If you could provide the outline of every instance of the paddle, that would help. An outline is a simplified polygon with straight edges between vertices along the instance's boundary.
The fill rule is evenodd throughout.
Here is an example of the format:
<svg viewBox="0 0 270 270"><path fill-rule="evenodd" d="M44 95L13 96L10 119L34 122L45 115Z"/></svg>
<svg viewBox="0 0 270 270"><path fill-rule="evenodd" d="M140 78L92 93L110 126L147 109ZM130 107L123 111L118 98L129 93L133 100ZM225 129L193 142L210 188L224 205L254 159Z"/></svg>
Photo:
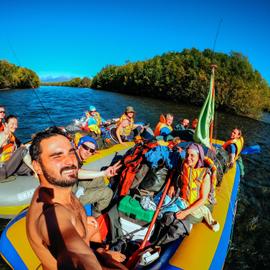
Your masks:
<svg viewBox="0 0 270 270"><path fill-rule="evenodd" d="M244 147L244 148L241 152L241 154L246 155L250 154L254 154L261 153L261 149L260 145L256 144L254 145L248 146ZM223 146L216 144L213 145L217 148L221 148Z"/></svg>
<svg viewBox="0 0 270 270"><path fill-rule="evenodd" d="M250 154L252 154L261 153L261 149L260 145L256 144L257 145L247 146L241 151L241 154L245 155Z"/></svg>
<svg viewBox="0 0 270 270"><path fill-rule="evenodd" d="M174 173L174 169L173 171L171 171L165 186L161 197L157 207L154 215L148 229L143 241L140 246L138 250L130 257L126 265L127 268L129 269L133 269L137 262L139 258L140 253L143 251L146 246L147 242L153 227L157 219L158 215L160 211L164 200L168 190L170 186L171 181Z"/></svg>

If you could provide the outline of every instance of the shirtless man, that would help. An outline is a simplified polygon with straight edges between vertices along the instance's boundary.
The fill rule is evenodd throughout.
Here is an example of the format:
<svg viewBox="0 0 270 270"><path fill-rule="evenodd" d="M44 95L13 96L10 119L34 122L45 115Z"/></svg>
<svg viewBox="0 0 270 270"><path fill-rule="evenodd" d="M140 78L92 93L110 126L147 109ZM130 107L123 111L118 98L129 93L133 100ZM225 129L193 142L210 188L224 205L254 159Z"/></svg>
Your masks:
<svg viewBox="0 0 270 270"><path fill-rule="evenodd" d="M35 192L27 215L26 223L28 239L34 251L40 260L44 270L69 269L102 269L101 265L89 245L89 241L96 242L101 242L96 220L92 217L86 217L84 209L76 197L72 194L72 186L77 182L78 168L78 161L75 154L75 150L64 133L49 130L38 133L31 144L30 151L33 166L40 180L40 185ZM119 263L125 261L125 256L118 252L108 251L100 247L95 251L100 255L107 256L107 259L123 267L114 267L117 269L126 269L123 265Z"/></svg>

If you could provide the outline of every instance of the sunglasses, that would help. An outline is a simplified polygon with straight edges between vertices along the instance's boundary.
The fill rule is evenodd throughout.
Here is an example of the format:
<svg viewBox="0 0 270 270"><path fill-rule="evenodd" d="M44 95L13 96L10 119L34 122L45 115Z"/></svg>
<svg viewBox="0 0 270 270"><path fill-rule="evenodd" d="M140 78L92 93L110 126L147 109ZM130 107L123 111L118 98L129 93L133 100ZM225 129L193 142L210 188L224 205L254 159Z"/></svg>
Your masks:
<svg viewBox="0 0 270 270"><path fill-rule="evenodd" d="M96 150L84 144L80 145L84 148L83 149L91 153L94 153Z"/></svg>
<svg viewBox="0 0 270 270"><path fill-rule="evenodd" d="M0 111L0 113L5 113L5 111Z"/></svg>

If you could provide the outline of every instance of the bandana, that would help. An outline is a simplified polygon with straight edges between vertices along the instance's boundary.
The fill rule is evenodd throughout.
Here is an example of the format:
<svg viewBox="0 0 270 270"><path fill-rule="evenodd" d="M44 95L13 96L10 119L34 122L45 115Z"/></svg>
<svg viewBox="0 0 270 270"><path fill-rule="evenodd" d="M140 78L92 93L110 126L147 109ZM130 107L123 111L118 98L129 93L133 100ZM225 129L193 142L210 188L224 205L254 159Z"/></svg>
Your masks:
<svg viewBox="0 0 270 270"><path fill-rule="evenodd" d="M97 143L95 139L87 135L88 136L81 137L78 143L78 147L84 143L87 142L93 143L94 144L96 149L98 148L98 147Z"/></svg>
<svg viewBox="0 0 270 270"><path fill-rule="evenodd" d="M201 145L200 144L192 143L187 147L186 151L190 149L193 150L194 150L198 153L199 157L198 164L197 162L196 168L198 168L203 167L204 163L204 151Z"/></svg>

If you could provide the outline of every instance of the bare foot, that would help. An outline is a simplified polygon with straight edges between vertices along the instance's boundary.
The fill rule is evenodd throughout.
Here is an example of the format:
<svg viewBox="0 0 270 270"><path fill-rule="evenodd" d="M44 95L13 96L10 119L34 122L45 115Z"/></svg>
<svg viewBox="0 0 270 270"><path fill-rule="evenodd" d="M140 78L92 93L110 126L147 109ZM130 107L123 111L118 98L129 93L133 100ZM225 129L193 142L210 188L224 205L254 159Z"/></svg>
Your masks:
<svg viewBox="0 0 270 270"><path fill-rule="evenodd" d="M216 221L213 221L211 225L210 225L212 229L214 232L218 232L220 228L220 224Z"/></svg>

